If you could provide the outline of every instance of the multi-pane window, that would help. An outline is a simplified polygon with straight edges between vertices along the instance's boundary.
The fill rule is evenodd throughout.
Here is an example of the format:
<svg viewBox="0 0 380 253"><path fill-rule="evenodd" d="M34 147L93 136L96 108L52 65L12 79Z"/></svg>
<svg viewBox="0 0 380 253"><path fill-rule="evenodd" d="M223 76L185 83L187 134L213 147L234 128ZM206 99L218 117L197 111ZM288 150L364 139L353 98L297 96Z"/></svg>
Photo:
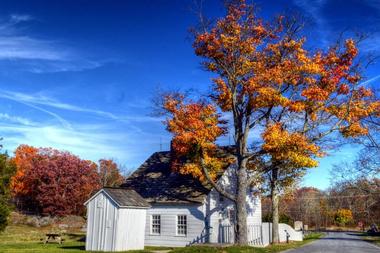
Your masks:
<svg viewBox="0 0 380 253"><path fill-rule="evenodd" d="M187 216L185 215L178 215L177 218L177 235L186 235L187 233Z"/></svg>
<svg viewBox="0 0 380 253"><path fill-rule="evenodd" d="M161 219L160 215L152 215L151 218L151 233L154 234L160 234L161 230Z"/></svg>

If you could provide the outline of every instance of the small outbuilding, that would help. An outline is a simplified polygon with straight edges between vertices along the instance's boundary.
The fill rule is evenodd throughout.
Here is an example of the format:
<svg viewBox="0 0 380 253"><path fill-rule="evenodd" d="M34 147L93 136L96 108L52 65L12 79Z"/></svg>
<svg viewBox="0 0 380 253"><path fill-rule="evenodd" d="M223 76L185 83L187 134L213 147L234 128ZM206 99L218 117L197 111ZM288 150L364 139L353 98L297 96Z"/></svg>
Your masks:
<svg viewBox="0 0 380 253"><path fill-rule="evenodd" d="M87 223L86 250L93 251L115 251L138 250L144 248L146 217L146 211L150 206L136 191L124 188L103 188L91 197L85 204L87 207Z"/></svg>

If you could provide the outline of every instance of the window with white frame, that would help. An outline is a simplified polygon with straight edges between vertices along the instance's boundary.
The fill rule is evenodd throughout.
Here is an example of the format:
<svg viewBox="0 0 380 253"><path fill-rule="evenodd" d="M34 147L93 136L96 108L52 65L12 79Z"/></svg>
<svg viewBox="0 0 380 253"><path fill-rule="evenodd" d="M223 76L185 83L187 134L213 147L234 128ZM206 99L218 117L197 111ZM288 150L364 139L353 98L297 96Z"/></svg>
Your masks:
<svg viewBox="0 0 380 253"><path fill-rule="evenodd" d="M160 234L161 230L161 216L159 215L152 215L151 218L151 233L154 234Z"/></svg>
<svg viewBox="0 0 380 253"><path fill-rule="evenodd" d="M185 215L178 215L177 218L177 235L186 236L187 232L187 216Z"/></svg>

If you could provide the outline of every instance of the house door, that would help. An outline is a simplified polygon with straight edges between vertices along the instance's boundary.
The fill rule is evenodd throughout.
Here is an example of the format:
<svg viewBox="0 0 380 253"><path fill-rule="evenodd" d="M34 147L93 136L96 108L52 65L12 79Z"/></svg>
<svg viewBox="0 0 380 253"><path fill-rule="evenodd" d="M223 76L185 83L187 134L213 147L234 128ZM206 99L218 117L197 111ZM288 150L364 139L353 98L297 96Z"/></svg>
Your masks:
<svg viewBox="0 0 380 253"><path fill-rule="evenodd" d="M114 228L115 208L113 205L108 211L105 216L106 216L105 223L105 250L107 251L111 251L113 250L113 246L116 238L114 238Z"/></svg>
<svg viewBox="0 0 380 253"><path fill-rule="evenodd" d="M99 231L98 229L100 246L99 248L98 246L98 250L105 251L111 251L113 250L114 240L114 222L116 207L108 202L105 196L101 195L101 197L97 202L97 209L99 213Z"/></svg>

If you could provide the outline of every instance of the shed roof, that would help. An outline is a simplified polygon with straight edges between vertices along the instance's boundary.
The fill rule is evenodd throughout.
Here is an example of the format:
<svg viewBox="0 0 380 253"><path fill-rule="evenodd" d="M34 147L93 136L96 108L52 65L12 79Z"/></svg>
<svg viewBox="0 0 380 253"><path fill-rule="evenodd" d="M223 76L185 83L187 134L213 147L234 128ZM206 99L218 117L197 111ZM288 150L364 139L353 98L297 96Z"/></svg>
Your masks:
<svg viewBox="0 0 380 253"><path fill-rule="evenodd" d="M135 191L131 189L121 188L116 188L107 187L103 188L91 197L85 204L86 204L90 201L97 195L102 192L106 192L104 193L109 196L119 207L130 207L145 208L149 208L150 204Z"/></svg>
<svg viewBox="0 0 380 253"><path fill-rule="evenodd" d="M135 190L122 188L111 188L107 187L102 189L104 190L107 194L109 194L112 199L117 202L117 204L121 207L150 207L149 203L136 192Z"/></svg>
<svg viewBox="0 0 380 253"><path fill-rule="evenodd" d="M121 186L133 189L143 197L148 203L171 203L175 204L188 203L203 203L205 198L212 188L208 185L203 184L197 179L189 175L182 175L172 171L170 165L170 151L166 151L164 152L157 152L152 155L130 176L126 180ZM219 148L220 156L231 155L232 152L230 147Z"/></svg>

